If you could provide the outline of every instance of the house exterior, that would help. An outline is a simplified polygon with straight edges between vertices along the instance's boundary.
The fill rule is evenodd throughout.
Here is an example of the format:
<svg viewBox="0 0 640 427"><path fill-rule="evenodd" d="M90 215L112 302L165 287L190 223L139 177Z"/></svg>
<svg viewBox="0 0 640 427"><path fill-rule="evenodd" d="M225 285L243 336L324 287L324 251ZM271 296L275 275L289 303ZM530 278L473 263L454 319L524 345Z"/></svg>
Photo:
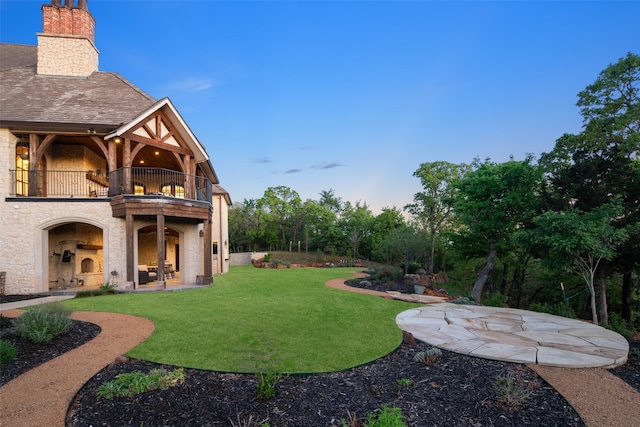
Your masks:
<svg viewBox="0 0 640 427"><path fill-rule="evenodd" d="M54 0L42 6L43 32L37 34L38 46L0 44L0 237L0 272L5 272L5 293L33 293L79 286L95 287L107 282L133 288L150 280L149 271L160 286L166 286L167 279L176 284L210 284L214 275L228 271L228 207L231 203L229 194L222 188L206 151L169 99L155 99L116 73L98 71L98 51L94 43L94 20L85 1Z"/></svg>

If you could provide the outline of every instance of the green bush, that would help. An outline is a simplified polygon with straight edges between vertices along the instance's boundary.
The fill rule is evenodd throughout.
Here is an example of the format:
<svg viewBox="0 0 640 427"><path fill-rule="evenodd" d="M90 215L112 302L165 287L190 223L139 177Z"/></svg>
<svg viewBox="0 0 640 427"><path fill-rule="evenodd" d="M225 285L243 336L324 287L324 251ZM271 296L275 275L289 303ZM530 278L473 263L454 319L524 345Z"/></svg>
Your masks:
<svg viewBox="0 0 640 427"><path fill-rule="evenodd" d="M10 341L0 340L0 365L8 364L14 360L17 356L17 351L14 344Z"/></svg>
<svg viewBox="0 0 640 427"><path fill-rule="evenodd" d="M47 306L37 307L24 313L14 320L17 335L21 337L37 343L42 343L49 342L59 335L67 330L71 327L72 322L69 317L71 312L58 304L52 304Z"/></svg>
<svg viewBox="0 0 640 427"><path fill-rule="evenodd" d="M566 306L563 302L559 302L553 305L546 304L534 303L529 305L528 310L538 312L551 314L563 317L567 317ZM570 318L575 318L575 313L571 309L570 314Z"/></svg>
<svg viewBox="0 0 640 427"><path fill-rule="evenodd" d="M635 331L631 327L627 325L626 321L623 319L619 313L612 312L609 317L609 325L602 325L611 330L618 333L624 337L625 337L628 341Z"/></svg>
<svg viewBox="0 0 640 427"><path fill-rule="evenodd" d="M431 365L437 363L441 356L442 352L439 348L435 347L431 347L425 351L422 351L415 354L413 358L414 362L423 364L427 365Z"/></svg>
<svg viewBox="0 0 640 427"><path fill-rule="evenodd" d="M261 399L268 399L276 396L276 385L279 380L282 376L280 374L269 372L271 373L257 373L256 376L258 381L257 381L255 389L257 397Z"/></svg>
<svg viewBox="0 0 640 427"><path fill-rule="evenodd" d="M488 298L483 299L482 303L486 306L499 307L508 307L508 296L498 293L494 293Z"/></svg>
<svg viewBox="0 0 640 427"><path fill-rule="evenodd" d="M136 371L117 375L114 380L101 384L98 388L97 397L105 399L111 399L115 397L126 397L143 393L147 391L159 388L167 388L183 382L185 376L184 369L180 368L168 373L162 369L155 369L146 374L140 371Z"/></svg>
<svg viewBox="0 0 640 427"><path fill-rule="evenodd" d="M499 377L494 385L495 390L499 400L503 402L508 406L512 408L517 409L521 407L531 395L531 391L521 386L513 375L509 374L508 375Z"/></svg>
<svg viewBox="0 0 640 427"><path fill-rule="evenodd" d="M106 289L102 289L102 285L100 288L96 289L91 289L87 290L79 291L76 293L75 298L83 298L99 296L108 295L112 295L118 293L117 290Z"/></svg>
<svg viewBox="0 0 640 427"><path fill-rule="evenodd" d="M394 407L390 407L384 404L380 412L377 416L372 413L368 414L367 419L364 425L366 427L405 427L406 425L403 420L404 417L400 408Z"/></svg>
<svg viewBox="0 0 640 427"><path fill-rule="evenodd" d="M403 275L402 270L392 266L383 266L375 270L375 275L374 279L380 283L385 283L399 278Z"/></svg>
<svg viewBox="0 0 640 427"><path fill-rule="evenodd" d="M113 294L117 293L118 286L117 283L112 283L106 282L108 283L105 283L99 287L100 291L104 292L104 294Z"/></svg>
<svg viewBox="0 0 640 427"><path fill-rule="evenodd" d="M8 318L4 316L0 313L0 330L3 329L5 329L13 326L13 320L12 318Z"/></svg>

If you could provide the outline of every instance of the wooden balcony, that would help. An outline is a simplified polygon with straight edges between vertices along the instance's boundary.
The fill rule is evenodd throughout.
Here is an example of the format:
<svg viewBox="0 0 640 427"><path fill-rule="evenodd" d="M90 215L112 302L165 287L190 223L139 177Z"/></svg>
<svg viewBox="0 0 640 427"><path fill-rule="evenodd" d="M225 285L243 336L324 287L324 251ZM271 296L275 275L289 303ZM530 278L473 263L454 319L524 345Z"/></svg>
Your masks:
<svg viewBox="0 0 640 427"><path fill-rule="evenodd" d="M171 170L159 168L121 168L114 171L108 172L96 170L86 171L28 171L14 170L10 171L12 180L11 191L11 196L20 197L54 198L61 199L96 198L110 198L121 195L162 197L179 200L187 200L212 203L212 184L206 177L186 174Z"/></svg>

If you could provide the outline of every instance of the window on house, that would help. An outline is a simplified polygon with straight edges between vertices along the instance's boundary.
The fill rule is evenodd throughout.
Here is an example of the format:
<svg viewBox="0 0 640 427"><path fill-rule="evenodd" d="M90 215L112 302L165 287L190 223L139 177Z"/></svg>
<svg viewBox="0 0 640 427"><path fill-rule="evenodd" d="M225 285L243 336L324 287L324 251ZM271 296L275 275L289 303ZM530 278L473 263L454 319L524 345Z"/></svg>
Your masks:
<svg viewBox="0 0 640 427"><path fill-rule="evenodd" d="M172 184L167 184L162 187L161 192L164 193L169 193L173 195L174 197L179 198L183 198L184 200L185 195L185 191L183 186L177 184L171 183Z"/></svg>
<svg viewBox="0 0 640 427"><path fill-rule="evenodd" d="M212 249L213 255L217 255L218 253L218 244L217 242L213 242L212 245Z"/></svg>
<svg viewBox="0 0 640 427"><path fill-rule="evenodd" d="M27 141L21 140L16 145L16 195L23 196L28 196L29 176L29 147Z"/></svg>

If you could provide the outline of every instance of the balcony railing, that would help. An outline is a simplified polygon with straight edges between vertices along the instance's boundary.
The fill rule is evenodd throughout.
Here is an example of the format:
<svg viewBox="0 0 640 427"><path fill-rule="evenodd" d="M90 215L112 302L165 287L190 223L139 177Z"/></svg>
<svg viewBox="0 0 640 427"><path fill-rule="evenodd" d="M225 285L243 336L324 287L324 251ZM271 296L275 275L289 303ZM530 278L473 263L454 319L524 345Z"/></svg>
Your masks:
<svg viewBox="0 0 640 427"><path fill-rule="evenodd" d="M180 199L205 201L212 203L212 184L207 178L166 169L158 168L121 168L111 172L97 171L30 171L14 170L10 171L12 179L11 196L59 198L106 198L126 194L142 196L149 195L173 197Z"/></svg>

